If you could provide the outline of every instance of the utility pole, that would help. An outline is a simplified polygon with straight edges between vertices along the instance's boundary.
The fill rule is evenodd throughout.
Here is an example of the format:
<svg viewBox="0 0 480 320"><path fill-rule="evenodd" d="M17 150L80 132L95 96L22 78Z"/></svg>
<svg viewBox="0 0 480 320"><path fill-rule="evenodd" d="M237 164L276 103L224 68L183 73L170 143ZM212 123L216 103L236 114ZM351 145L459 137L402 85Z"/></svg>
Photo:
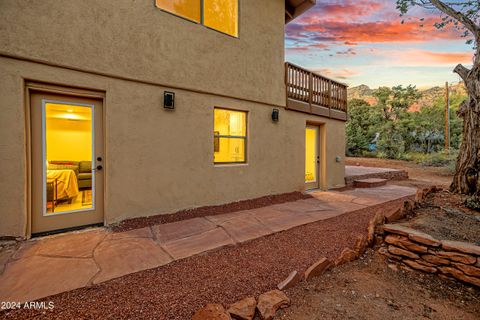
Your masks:
<svg viewBox="0 0 480 320"><path fill-rule="evenodd" d="M450 142L450 112L449 87L448 82L446 82L445 91L446 91L445 98L445 148L445 152L449 154Z"/></svg>

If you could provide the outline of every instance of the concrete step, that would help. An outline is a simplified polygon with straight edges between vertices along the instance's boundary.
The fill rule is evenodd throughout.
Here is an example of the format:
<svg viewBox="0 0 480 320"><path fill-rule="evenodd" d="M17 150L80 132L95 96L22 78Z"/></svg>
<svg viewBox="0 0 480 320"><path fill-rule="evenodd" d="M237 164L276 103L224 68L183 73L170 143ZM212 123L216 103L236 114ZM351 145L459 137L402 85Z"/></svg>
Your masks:
<svg viewBox="0 0 480 320"><path fill-rule="evenodd" d="M369 178L367 179L363 179L355 180L354 183L354 187L359 188L371 188L378 187L386 185L386 184L388 180L387 179L375 178Z"/></svg>

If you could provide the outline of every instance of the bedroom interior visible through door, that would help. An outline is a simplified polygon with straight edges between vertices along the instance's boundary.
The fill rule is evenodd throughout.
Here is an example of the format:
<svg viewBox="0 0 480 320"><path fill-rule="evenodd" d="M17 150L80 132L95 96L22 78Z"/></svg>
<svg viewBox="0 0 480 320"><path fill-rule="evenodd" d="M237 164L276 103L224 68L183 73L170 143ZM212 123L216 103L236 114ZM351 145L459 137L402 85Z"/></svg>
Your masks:
<svg viewBox="0 0 480 320"><path fill-rule="evenodd" d="M103 172L104 167L103 144L103 125L102 100L47 93L35 92L30 95L31 135L31 187L32 193L31 224L32 234L72 228L88 225L103 223Z"/></svg>

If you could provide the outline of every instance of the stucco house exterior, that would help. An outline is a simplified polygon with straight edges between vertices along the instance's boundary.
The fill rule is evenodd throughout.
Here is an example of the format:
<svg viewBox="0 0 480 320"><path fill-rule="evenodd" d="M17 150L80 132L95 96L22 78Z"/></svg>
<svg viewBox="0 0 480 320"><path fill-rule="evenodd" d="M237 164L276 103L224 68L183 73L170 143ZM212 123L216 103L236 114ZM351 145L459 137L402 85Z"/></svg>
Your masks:
<svg viewBox="0 0 480 320"><path fill-rule="evenodd" d="M316 0L141 0L28 1L24 0L0 0L0 168L0 237L28 238L32 235L95 224L109 225L131 218L171 213L185 209L316 188L326 189L344 186L344 165L346 105L346 89L344 85L284 62L284 28L287 23L314 5Z"/></svg>

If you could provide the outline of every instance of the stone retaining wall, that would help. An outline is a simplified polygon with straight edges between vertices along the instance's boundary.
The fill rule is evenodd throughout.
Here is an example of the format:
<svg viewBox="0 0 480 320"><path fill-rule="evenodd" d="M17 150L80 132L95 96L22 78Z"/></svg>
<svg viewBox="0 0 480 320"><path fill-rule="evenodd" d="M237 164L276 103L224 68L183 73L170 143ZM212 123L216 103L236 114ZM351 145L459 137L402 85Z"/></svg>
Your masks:
<svg viewBox="0 0 480 320"><path fill-rule="evenodd" d="M380 233L383 232L384 242L380 248L379 253L401 264L403 268L417 270L429 273L437 274L442 277L452 278L480 287L480 246L464 242L444 240L438 240L429 235L422 232L399 225L386 224L381 228Z"/></svg>

